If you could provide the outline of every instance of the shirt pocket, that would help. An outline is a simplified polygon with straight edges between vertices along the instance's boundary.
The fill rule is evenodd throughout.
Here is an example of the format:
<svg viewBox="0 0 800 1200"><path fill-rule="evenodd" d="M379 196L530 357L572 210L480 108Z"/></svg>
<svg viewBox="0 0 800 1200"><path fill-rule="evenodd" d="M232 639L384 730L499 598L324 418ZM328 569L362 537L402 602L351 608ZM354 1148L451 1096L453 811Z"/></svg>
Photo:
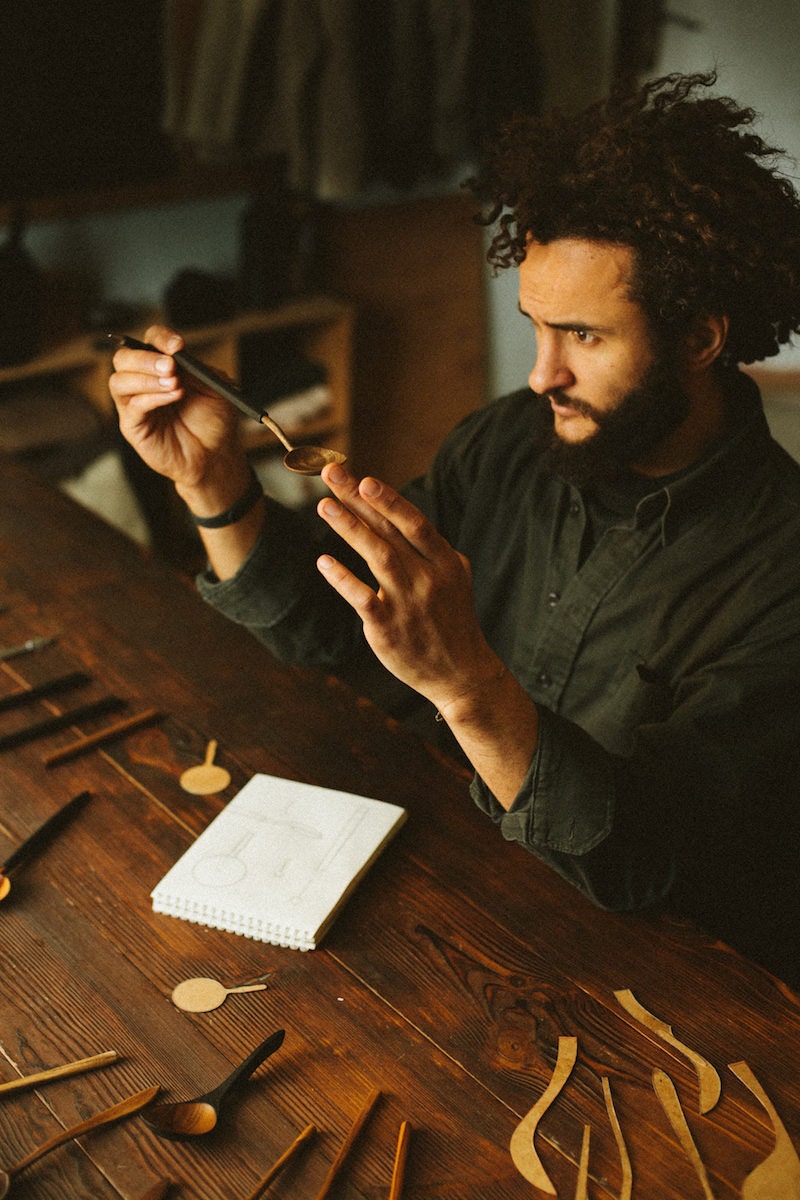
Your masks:
<svg viewBox="0 0 800 1200"><path fill-rule="evenodd" d="M673 688L665 672L648 661L648 656L637 650L627 650L621 659L611 678L600 690L591 712L581 724L599 743L612 753L625 756L631 753L635 731L643 725L664 722L673 710Z"/></svg>

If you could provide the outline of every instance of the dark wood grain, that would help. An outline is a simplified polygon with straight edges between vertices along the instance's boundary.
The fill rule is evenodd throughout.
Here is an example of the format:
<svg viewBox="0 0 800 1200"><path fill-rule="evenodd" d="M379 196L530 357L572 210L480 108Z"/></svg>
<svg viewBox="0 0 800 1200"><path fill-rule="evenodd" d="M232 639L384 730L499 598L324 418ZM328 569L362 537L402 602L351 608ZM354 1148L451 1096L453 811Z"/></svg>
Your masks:
<svg viewBox="0 0 800 1200"><path fill-rule="evenodd" d="M763 1112L726 1065L744 1058L767 1089L795 1142L800 1138L800 1003L793 992L696 928L663 915L623 916L599 912L528 853L505 843L468 797L468 776L334 679L278 664L249 637L199 601L190 582L169 571L65 498L41 487L11 464L0 464L0 644L44 633L56 641L35 654L0 665L0 697L76 669L91 677L81 696L121 695L132 711L154 706L164 719L75 760L48 769L44 758L77 735L69 729L4 753L0 773L0 860L68 799L86 788L93 794L83 813L22 873L0 910L0 1078L11 1078L105 1049L117 1049L120 1061L91 1075L66 1079L0 1101L0 1163L13 1162L55 1131L152 1082L162 1085L164 1098L185 1099L211 1089L272 1029L286 1028L285 1043L226 1106L218 1131L195 1144L159 1140L139 1118L54 1152L14 1182L18 1200L101 1200L142 1195L156 1178L172 1177L175 1196L217 1200L246 1196L299 1132L312 1122L319 1132L268 1188L271 1199L315 1195L369 1092L378 1087L382 1096L331 1193L331 1200L378 1200L388 1194L399 1126L406 1119L414 1131L404 1179L404 1200L515 1200L532 1194L507 1153L511 1133L548 1084L561 1035L578 1036L577 1066L537 1132L537 1147L561 1196L574 1195L583 1126L591 1123L590 1194L618 1196L621 1166L603 1101L602 1080L608 1077L633 1164L635 1196L688 1200L699 1186L652 1089L652 1071L661 1067L673 1079L718 1200L739 1196L743 1178L773 1146ZM153 913L149 891L208 823L256 770L404 804L410 818L342 911L321 948L304 955ZM624 986L716 1066L722 1079L722 1100L709 1114L698 1115L696 1076L686 1059L635 1022L613 997ZM231 996L212 1014L183 1014L169 1000L176 982L208 974L231 986L270 971L262 992ZM200 761L212 736L232 782L220 796L189 796L178 784L182 771ZM55 697L32 703L28 719L60 710Z"/></svg>

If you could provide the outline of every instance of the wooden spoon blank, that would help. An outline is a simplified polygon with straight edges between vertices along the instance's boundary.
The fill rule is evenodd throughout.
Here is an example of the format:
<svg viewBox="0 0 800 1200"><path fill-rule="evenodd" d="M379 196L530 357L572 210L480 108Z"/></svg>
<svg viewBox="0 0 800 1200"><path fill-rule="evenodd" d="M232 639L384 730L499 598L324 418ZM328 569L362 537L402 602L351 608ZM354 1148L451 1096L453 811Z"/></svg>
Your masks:
<svg viewBox="0 0 800 1200"><path fill-rule="evenodd" d="M556 1190L545 1170L534 1146L534 1135L541 1118L556 1098L569 1077L577 1057L578 1037L568 1036L559 1038L557 1060L550 1082L542 1095L518 1125L511 1138L510 1149L512 1161L523 1177L540 1190L556 1196Z"/></svg>
<svg viewBox="0 0 800 1200"><path fill-rule="evenodd" d="M705 1168L683 1112L674 1084L667 1074L659 1069L653 1071L653 1084L660 1101L687 1157L695 1169L702 1186L706 1200L715 1200Z"/></svg>
<svg viewBox="0 0 800 1200"><path fill-rule="evenodd" d="M609 1079L603 1075L602 1083L604 1098L609 1119L618 1149L621 1164L622 1178L619 1200L631 1200L632 1190L632 1168L630 1159L613 1102Z"/></svg>
<svg viewBox="0 0 800 1200"><path fill-rule="evenodd" d="M760 1102L770 1117L776 1136L774 1150L745 1178L741 1192L742 1200L796 1200L800 1200L800 1160L789 1135L773 1104L746 1062L740 1061L729 1065L731 1070L744 1084Z"/></svg>
<svg viewBox="0 0 800 1200"><path fill-rule="evenodd" d="M692 1064L697 1074L699 1085L699 1113L704 1114L710 1111L718 1102L721 1090L721 1081L715 1068L702 1055L688 1047L676 1038L670 1025L651 1013L641 1005L629 989L624 989L614 992L615 997L625 1010L648 1029L686 1057Z"/></svg>

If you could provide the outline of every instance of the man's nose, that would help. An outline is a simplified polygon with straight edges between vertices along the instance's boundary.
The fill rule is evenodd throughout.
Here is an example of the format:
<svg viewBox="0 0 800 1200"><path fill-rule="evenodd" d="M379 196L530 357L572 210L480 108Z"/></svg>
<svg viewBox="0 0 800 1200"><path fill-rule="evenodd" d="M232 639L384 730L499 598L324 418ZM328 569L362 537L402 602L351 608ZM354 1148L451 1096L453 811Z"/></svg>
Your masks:
<svg viewBox="0 0 800 1200"><path fill-rule="evenodd" d="M534 366L530 373L528 382L531 389L538 394L546 394L555 390L568 388L575 383L574 376L563 359L558 342L554 339L540 337L537 341L537 352Z"/></svg>

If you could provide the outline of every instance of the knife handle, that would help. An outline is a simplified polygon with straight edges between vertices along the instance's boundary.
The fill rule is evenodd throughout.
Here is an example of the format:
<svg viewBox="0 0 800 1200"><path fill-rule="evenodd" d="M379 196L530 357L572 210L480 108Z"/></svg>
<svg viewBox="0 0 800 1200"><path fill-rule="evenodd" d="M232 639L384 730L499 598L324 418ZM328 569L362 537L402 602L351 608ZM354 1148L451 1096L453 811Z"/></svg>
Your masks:
<svg viewBox="0 0 800 1200"><path fill-rule="evenodd" d="M84 791L71 799L41 825L37 830L21 843L6 861L3 867L3 873L8 874L25 860L31 856L40 848L70 820L90 797L90 791Z"/></svg>
<svg viewBox="0 0 800 1200"><path fill-rule="evenodd" d="M0 750L15 748L28 742L70 726L82 720L117 710L125 705L125 700L115 696L109 696L93 702L45 719L16 731L0 737Z"/></svg>

